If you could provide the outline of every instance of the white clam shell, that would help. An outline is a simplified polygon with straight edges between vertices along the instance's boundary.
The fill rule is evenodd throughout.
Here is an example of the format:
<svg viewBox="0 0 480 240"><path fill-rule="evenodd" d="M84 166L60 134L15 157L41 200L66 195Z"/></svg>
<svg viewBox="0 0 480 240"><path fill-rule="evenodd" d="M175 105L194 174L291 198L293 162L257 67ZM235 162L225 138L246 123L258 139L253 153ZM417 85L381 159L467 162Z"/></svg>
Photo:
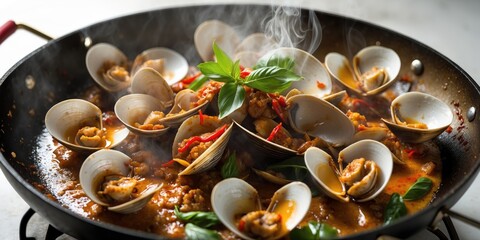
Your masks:
<svg viewBox="0 0 480 240"><path fill-rule="evenodd" d="M191 103L198 101L198 97L196 92L190 89L184 89L176 94L173 106L168 114L173 114L169 116L165 116L162 120L163 124L173 127L177 127L181 125L186 119L198 113L199 109L200 110L204 111L208 104L208 102L205 102L202 104L192 108Z"/></svg>
<svg viewBox="0 0 480 240"><path fill-rule="evenodd" d="M355 129L352 123L344 113L328 102L322 99L306 94L299 94L286 99L289 106L288 110L290 125L294 130L300 133L306 133L312 136L318 137L335 146L339 146L344 145L350 142L355 132Z"/></svg>
<svg viewBox="0 0 480 240"><path fill-rule="evenodd" d="M240 42L240 38L238 37L237 33L232 27L225 23L221 21L217 20L211 20L201 23L196 29L194 35L194 43L196 48L199 55L203 61L210 61L214 60L214 55L212 46L214 41L227 55L231 57L234 56L235 49Z"/></svg>
<svg viewBox="0 0 480 240"><path fill-rule="evenodd" d="M110 61L114 62L118 65L122 65L127 64L128 60L124 53L116 47L110 44L106 43L98 43L91 47L87 52L85 61L87 69L91 77L104 89L111 92L115 92L123 90L130 86L130 81L116 84L110 84L104 80L102 75L98 74L98 71L102 66L105 62Z"/></svg>
<svg viewBox="0 0 480 240"><path fill-rule="evenodd" d="M178 152L178 144L184 140L194 136L198 136L204 133L212 132L224 124L229 124L229 125L223 134L204 152L185 169L178 175L190 175L203 172L214 167L219 161L227 145L233 129L233 123L227 123L226 121L222 121L215 117L204 115L202 124L200 124L201 119L199 115L194 115L185 120L180 126L174 139L172 149L172 156L176 156Z"/></svg>
<svg viewBox="0 0 480 240"><path fill-rule="evenodd" d="M342 150L339 154L339 159L342 159L343 163L347 164L358 158L363 158L374 161L378 166L380 170L374 188L366 195L360 198L353 199L358 202L363 202L371 200L381 193L388 183L393 169L393 161L391 152L386 146L379 142L372 140L362 140L351 145ZM322 150L311 146L305 153L305 163L310 173L320 185L322 190L328 195L335 198L345 201L349 201L349 197L345 193L345 187L342 183L342 191L336 191L327 183L333 180L325 175L319 175L318 172L319 165L327 165L331 164L331 156ZM331 173L338 177L338 173L332 168Z"/></svg>
<svg viewBox="0 0 480 240"><path fill-rule="evenodd" d="M144 136L153 137L159 136L164 134L169 130L166 125L164 129L152 130L146 130L140 129L134 126L135 123L143 124L148 115L153 111L161 111L165 110L165 106L157 99L149 95L143 94L128 94L118 99L114 107L114 111L118 119L132 132L138 135Z"/></svg>
<svg viewBox="0 0 480 240"><path fill-rule="evenodd" d="M162 104L166 107L170 107L173 103L174 98L174 94L171 88L168 84L166 80L157 71L152 68L146 67L142 67L133 77L131 87L132 93L147 94L156 98L160 100Z"/></svg>
<svg viewBox="0 0 480 240"><path fill-rule="evenodd" d="M392 122L385 120L384 121L389 129L398 137L404 141L414 143L419 143L427 141L440 135L452 123L454 116L449 106L436 97L420 92L409 92L401 95L392 101L391 106ZM402 121L406 121L407 119L426 124L428 129L411 128L398 124Z"/></svg>
<svg viewBox="0 0 480 240"><path fill-rule="evenodd" d="M108 210L126 214L136 212L145 206L156 191L157 192L161 187L161 185L154 185L149 188L139 197L116 206L110 206L110 204L104 201L98 196L97 191L105 176L114 174L124 176L128 176L131 170L128 166L130 159L131 158L119 151L106 149L102 149L89 155L83 163L80 169L79 175L80 183L86 195L93 201L98 204L105 206L109 206Z"/></svg>
<svg viewBox="0 0 480 240"><path fill-rule="evenodd" d="M68 99L56 104L50 108L45 117L45 124L47 129L51 135L66 147L75 151L84 152L92 152L104 148L111 148L116 146L126 138L128 134L128 129L117 130L112 134L106 134L111 136L107 140L107 146L99 147L90 147L79 145L75 143L75 136L78 130L86 126L96 127L100 129L103 129L102 118L102 111L95 105L87 101L80 99Z"/></svg>
<svg viewBox="0 0 480 240"><path fill-rule="evenodd" d="M325 64L328 71L331 75L347 88L365 96L369 96L381 93L394 83L400 70L401 64L400 58L394 50L380 46L370 46L361 50L355 55L354 59L356 59L352 65L351 65L346 57L338 53L334 52L327 54L325 58ZM388 74L388 78L386 82L377 88L365 92L360 89L358 78L355 74L355 72L360 73L365 73L374 67L384 67Z"/></svg>
<svg viewBox="0 0 480 240"><path fill-rule="evenodd" d="M263 33L253 33L244 38L235 49L235 53L238 53L246 51L258 53L261 56L268 52L269 51L278 47L278 45L274 40Z"/></svg>
<svg viewBox="0 0 480 240"><path fill-rule="evenodd" d="M324 66L319 60L309 53L300 49L294 48L279 48L266 53L261 59L261 61L276 57L289 57L293 59L295 63L293 72L305 78L299 81L293 82L290 88L286 90L287 92L292 89L298 89L303 93L312 95L321 98L331 93L332 89L332 84L330 76ZM319 85L323 85L323 87L319 87Z"/></svg>
<svg viewBox="0 0 480 240"><path fill-rule="evenodd" d="M149 60L164 59L164 67L163 72L159 72L163 77L166 81L169 86L183 79L187 75L189 66L187 60L179 53L171 49L162 47L157 47L155 48L147 49L136 57L133 64L132 68L131 75L132 76L141 68L143 63Z"/></svg>
<svg viewBox="0 0 480 240"><path fill-rule="evenodd" d="M244 239L253 239L237 229L235 218L239 215L261 210L260 200L257 191L253 187L243 180L236 178L228 178L218 183L212 190L211 199L212 207L221 222L230 230ZM301 182L292 182L277 190L272 198L270 205L266 210L276 212L272 205L287 200L293 201L295 204L293 212L285 222L285 226L288 231L280 234L272 239L280 238L286 234L301 222L310 207L311 197L311 192L307 185Z"/></svg>

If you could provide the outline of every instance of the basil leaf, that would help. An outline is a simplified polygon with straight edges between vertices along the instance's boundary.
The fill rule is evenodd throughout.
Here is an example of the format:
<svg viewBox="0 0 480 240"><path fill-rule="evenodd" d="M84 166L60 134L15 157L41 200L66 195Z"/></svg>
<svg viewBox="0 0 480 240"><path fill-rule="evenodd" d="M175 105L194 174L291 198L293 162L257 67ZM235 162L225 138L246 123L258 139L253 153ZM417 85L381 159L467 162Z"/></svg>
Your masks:
<svg viewBox="0 0 480 240"><path fill-rule="evenodd" d="M245 98L245 90L242 85L238 85L232 82L228 82L223 85L219 93L218 102L219 112L219 117L220 119L228 115L237 109L241 107Z"/></svg>
<svg viewBox="0 0 480 240"><path fill-rule="evenodd" d="M411 201L419 199L426 195L431 189L433 184L432 180L426 177L420 177L407 191L404 195L403 198L404 200Z"/></svg>
<svg viewBox="0 0 480 240"><path fill-rule="evenodd" d="M303 78L291 71L283 68L280 68L276 66L270 67L265 67L257 69L251 72L245 81L245 85L266 92L270 93L275 92L282 92L290 87L290 86L293 81L297 81Z"/></svg>
<svg viewBox="0 0 480 240"><path fill-rule="evenodd" d="M303 181L308 174L308 170L302 157L294 157L272 165L270 165L266 168L269 170L273 170L282 174L287 180Z"/></svg>
<svg viewBox="0 0 480 240"><path fill-rule="evenodd" d="M221 170L221 174L224 179L228 178L237 177L239 176L239 172L236 161L236 154L234 151L229 157L222 167Z"/></svg>
<svg viewBox="0 0 480 240"><path fill-rule="evenodd" d="M201 76L197 78L190 84L188 88L194 91L196 91L201 88L206 81L208 81L208 77L207 77L204 75Z"/></svg>
<svg viewBox="0 0 480 240"><path fill-rule="evenodd" d="M240 65L239 60L237 60L232 67L231 74L233 78L237 80L240 79L240 73L241 73L240 69Z"/></svg>
<svg viewBox="0 0 480 240"><path fill-rule="evenodd" d="M301 228L296 228L291 231L289 235L290 239L315 240L326 239L332 239L337 237L338 235L338 231L337 229L326 224L325 224L312 221L307 224L309 225L304 226Z"/></svg>
<svg viewBox="0 0 480 240"><path fill-rule="evenodd" d="M225 71L220 64L213 62L203 62L205 63L200 63L198 66L199 70L208 78L216 81L223 82L235 82L235 80L230 74L230 69L229 71Z"/></svg>
<svg viewBox="0 0 480 240"><path fill-rule="evenodd" d="M216 61L221 68L222 68L224 72L231 73L231 76L234 76L233 71L232 73L234 63L233 62L231 58L214 42L213 45L213 50L215 55Z"/></svg>
<svg viewBox="0 0 480 240"><path fill-rule="evenodd" d="M179 211L178 207L176 205L174 211L174 212L177 218L183 222L192 223L200 227L207 228L217 225L220 222L218 218L214 212L206 212L196 211L186 212L184 213Z"/></svg>
<svg viewBox="0 0 480 240"><path fill-rule="evenodd" d="M393 193L389 201L385 210L384 217L384 224L387 225L393 222L397 219L403 216L407 215L407 209L404 203L403 199L401 195L397 193Z"/></svg>
<svg viewBox="0 0 480 240"><path fill-rule="evenodd" d="M220 235L216 232L216 231L203 228L191 223L187 223L185 227L185 231L186 239L195 240L214 239L221 239Z"/></svg>
<svg viewBox="0 0 480 240"><path fill-rule="evenodd" d="M284 68L288 70L293 71L295 64L294 60L292 58L288 57L272 56L268 56L270 57L263 57L257 61L257 65L253 68L256 69L266 67L276 66L282 68Z"/></svg>

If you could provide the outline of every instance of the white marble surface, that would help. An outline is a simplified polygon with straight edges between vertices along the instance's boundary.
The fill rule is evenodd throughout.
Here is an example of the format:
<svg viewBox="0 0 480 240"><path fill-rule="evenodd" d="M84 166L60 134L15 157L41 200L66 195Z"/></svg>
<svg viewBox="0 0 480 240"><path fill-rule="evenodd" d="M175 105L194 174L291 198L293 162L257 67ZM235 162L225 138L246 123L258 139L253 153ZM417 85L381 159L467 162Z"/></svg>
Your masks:
<svg viewBox="0 0 480 240"><path fill-rule="evenodd" d="M442 0L404 0L400 1L388 0L314 0L296 1L286 1L289 5L302 6L347 16L371 22L396 31L418 40L435 49L455 62L478 82L480 81L480 67L478 63L480 32L479 21L480 1L474 0L462 0L458 1ZM174 1L154 0L106 0L100 1L86 0L82 1L24 0L0 0L0 25L9 20L29 24L55 37L61 36L75 30L103 20L132 13L172 6L210 3L214 2L231 3L240 2L236 0L223 1L207 0L178 0ZM28 208L27 204L22 200L0 172L0 190L3 199L0 208L0 239L18 239L18 227L21 216ZM0 75L4 74L8 69L30 52L43 45L45 41L24 31L20 30L0 45ZM472 186L452 209L475 218L480 222L480 179L478 176ZM454 222L461 239L478 239L480 231L455 220ZM433 239L432 235L424 231L414 236L410 239ZM271 3L265 0L245 1L245 3Z"/></svg>

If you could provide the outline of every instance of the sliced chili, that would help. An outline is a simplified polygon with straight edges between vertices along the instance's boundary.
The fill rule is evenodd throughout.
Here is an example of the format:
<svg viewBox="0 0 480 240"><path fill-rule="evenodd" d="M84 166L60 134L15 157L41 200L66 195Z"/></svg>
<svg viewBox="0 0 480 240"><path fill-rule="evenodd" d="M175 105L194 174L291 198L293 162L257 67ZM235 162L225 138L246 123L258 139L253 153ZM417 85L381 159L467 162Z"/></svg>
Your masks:
<svg viewBox="0 0 480 240"><path fill-rule="evenodd" d="M238 230L242 232L245 230L245 226L246 222L244 220L240 220L238 226Z"/></svg>
<svg viewBox="0 0 480 240"><path fill-rule="evenodd" d="M163 167L169 167L173 166L173 165L175 162L173 159L169 161L160 165Z"/></svg>
<svg viewBox="0 0 480 240"><path fill-rule="evenodd" d="M228 126L227 124L224 124L222 127L210 135L205 137L195 136L189 139L183 147L179 148L178 147L178 152L182 153L183 152L190 148L191 145L196 142L206 142L213 141L219 138L226 130Z"/></svg>
<svg viewBox="0 0 480 240"><path fill-rule="evenodd" d="M252 70L248 68L244 68L240 73L240 77L244 79L250 75L252 71L250 71Z"/></svg>
<svg viewBox="0 0 480 240"><path fill-rule="evenodd" d="M319 81L317 81L317 88L321 89L325 89L326 87L327 86L323 83Z"/></svg>
<svg viewBox="0 0 480 240"><path fill-rule="evenodd" d="M282 122L285 122L285 118L283 113L283 109L282 109L281 105L277 99L272 99L272 108L280 118Z"/></svg>
<svg viewBox="0 0 480 240"><path fill-rule="evenodd" d="M196 73L195 75L188 77L184 78L181 82L185 84L189 84L191 83L197 78L201 75L201 72Z"/></svg>
<svg viewBox="0 0 480 240"><path fill-rule="evenodd" d="M200 108L199 113L199 117L200 125L203 125L204 121L204 116Z"/></svg>
<svg viewBox="0 0 480 240"><path fill-rule="evenodd" d="M272 131L267 139L267 141L272 141L277 134L280 130L282 126L282 122L280 122Z"/></svg>

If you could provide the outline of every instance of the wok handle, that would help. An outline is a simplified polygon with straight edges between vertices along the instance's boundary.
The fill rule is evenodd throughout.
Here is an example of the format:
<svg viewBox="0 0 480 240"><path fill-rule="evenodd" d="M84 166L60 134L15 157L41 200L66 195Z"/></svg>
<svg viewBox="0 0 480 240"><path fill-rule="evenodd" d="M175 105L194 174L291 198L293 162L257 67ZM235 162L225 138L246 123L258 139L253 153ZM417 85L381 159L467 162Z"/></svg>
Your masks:
<svg viewBox="0 0 480 240"><path fill-rule="evenodd" d="M2 43L18 29L23 29L28 31L48 41L52 40L53 38L52 37L25 24L18 23L18 24L13 21L14 20L10 20L3 24L0 28L0 44Z"/></svg>

